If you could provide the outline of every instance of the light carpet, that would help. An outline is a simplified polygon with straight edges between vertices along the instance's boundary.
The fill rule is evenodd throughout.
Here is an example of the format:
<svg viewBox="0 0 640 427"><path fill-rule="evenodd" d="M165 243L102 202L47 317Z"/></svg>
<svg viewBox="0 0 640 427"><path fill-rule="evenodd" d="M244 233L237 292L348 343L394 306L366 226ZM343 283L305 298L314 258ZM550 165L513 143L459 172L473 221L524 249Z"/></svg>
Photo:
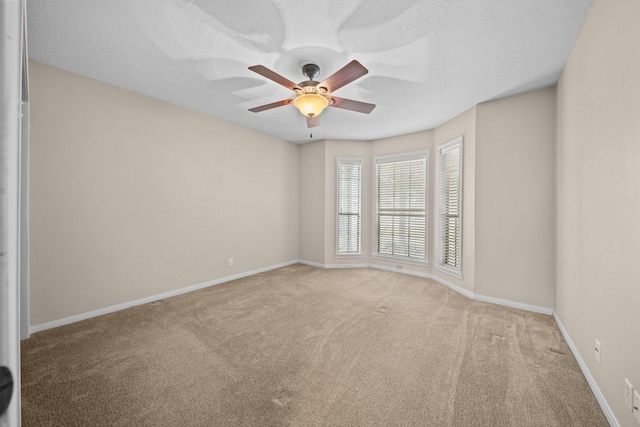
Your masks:
<svg viewBox="0 0 640 427"><path fill-rule="evenodd" d="M471 300L429 279L371 269L340 269L326 270L298 264L35 334L22 343L22 409L24 426L492 426L605 426L609 425L552 317Z"/></svg>

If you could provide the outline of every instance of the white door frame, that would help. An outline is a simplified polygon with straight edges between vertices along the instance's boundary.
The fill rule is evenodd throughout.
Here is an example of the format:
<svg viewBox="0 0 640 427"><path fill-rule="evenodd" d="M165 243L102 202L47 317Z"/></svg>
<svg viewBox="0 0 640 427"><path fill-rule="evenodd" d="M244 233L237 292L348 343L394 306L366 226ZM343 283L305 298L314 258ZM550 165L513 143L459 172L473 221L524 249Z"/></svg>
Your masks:
<svg viewBox="0 0 640 427"><path fill-rule="evenodd" d="M24 340L30 337L30 306L29 241L30 237L29 228L29 153L30 117L29 94L26 13L26 0L25 2L23 26L22 73L22 96L20 150L20 177L19 200L20 217L19 230L20 259L19 283L20 293L19 298L20 338Z"/></svg>
<svg viewBox="0 0 640 427"><path fill-rule="evenodd" d="M10 404L6 413L0 417L0 427L20 427L20 421L20 255L20 187L21 123L24 38L24 22L25 2L21 0L0 0L0 56L5 64L0 69L0 98L3 103L0 113L0 206L1 221L0 234L0 365L9 367L13 376L14 387Z"/></svg>

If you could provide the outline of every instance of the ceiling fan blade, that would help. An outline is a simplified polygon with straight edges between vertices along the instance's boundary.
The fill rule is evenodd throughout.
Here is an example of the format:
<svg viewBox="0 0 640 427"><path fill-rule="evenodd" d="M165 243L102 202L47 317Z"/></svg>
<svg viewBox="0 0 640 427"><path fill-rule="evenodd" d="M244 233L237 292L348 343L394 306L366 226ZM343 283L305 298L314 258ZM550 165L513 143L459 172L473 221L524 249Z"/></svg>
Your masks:
<svg viewBox="0 0 640 427"><path fill-rule="evenodd" d="M368 70L357 61L353 59L352 61L329 77L318 85L319 86L325 87L331 92L335 91L349 83L363 76L368 73Z"/></svg>
<svg viewBox="0 0 640 427"><path fill-rule="evenodd" d="M255 113L263 111L282 106L291 104L293 100L289 99L285 99L287 100L284 100L256 107L249 109L249 111L251 111Z"/></svg>
<svg viewBox="0 0 640 427"><path fill-rule="evenodd" d="M340 108L357 112L369 114L377 105L368 103L332 96L331 98L334 100L334 104L330 104L331 107Z"/></svg>
<svg viewBox="0 0 640 427"><path fill-rule="evenodd" d="M315 117L307 117L307 127L310 128L316 127L320 125L320 121L318 116L313 116Z"/></svg>
<svg viewBox="0 0 640 427"><path fill-rule="evenodd" d="M247 68L250 70L267 78L291 90L298 88L297 84L291 81L271 70L261 65L256 65Z"/></svg>

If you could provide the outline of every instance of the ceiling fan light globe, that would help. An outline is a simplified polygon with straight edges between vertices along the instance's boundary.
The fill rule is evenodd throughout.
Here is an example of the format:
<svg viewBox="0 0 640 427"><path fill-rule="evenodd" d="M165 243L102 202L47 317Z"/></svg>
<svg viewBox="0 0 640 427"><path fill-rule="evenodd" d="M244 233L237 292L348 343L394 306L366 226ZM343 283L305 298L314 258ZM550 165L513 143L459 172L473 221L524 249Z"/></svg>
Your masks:
<svg viewBox="0 0 640 427"><path fill-rule="evenodd" d="M294 106L306 117L315 117L321 114L324 109L329 105L328 99L323 96L317 94L311 93L306 93L308 94L303 94L296 97L293 102Z"/></svg>

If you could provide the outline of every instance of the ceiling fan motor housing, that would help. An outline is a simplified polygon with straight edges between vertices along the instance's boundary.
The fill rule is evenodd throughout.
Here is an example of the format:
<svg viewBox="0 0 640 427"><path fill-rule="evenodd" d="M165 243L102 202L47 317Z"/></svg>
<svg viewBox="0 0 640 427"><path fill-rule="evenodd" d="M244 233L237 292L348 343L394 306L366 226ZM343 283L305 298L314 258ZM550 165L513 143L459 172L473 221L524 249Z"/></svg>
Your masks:
<svg viewBox="0 0 640 427"><path fill-rule="evenodd" d="M320 72L320 68L318 65L314 64L305 64L302 68L302 74L307 77L310 79L308 80L314 80L314 78L318 76Z"/></svg>

